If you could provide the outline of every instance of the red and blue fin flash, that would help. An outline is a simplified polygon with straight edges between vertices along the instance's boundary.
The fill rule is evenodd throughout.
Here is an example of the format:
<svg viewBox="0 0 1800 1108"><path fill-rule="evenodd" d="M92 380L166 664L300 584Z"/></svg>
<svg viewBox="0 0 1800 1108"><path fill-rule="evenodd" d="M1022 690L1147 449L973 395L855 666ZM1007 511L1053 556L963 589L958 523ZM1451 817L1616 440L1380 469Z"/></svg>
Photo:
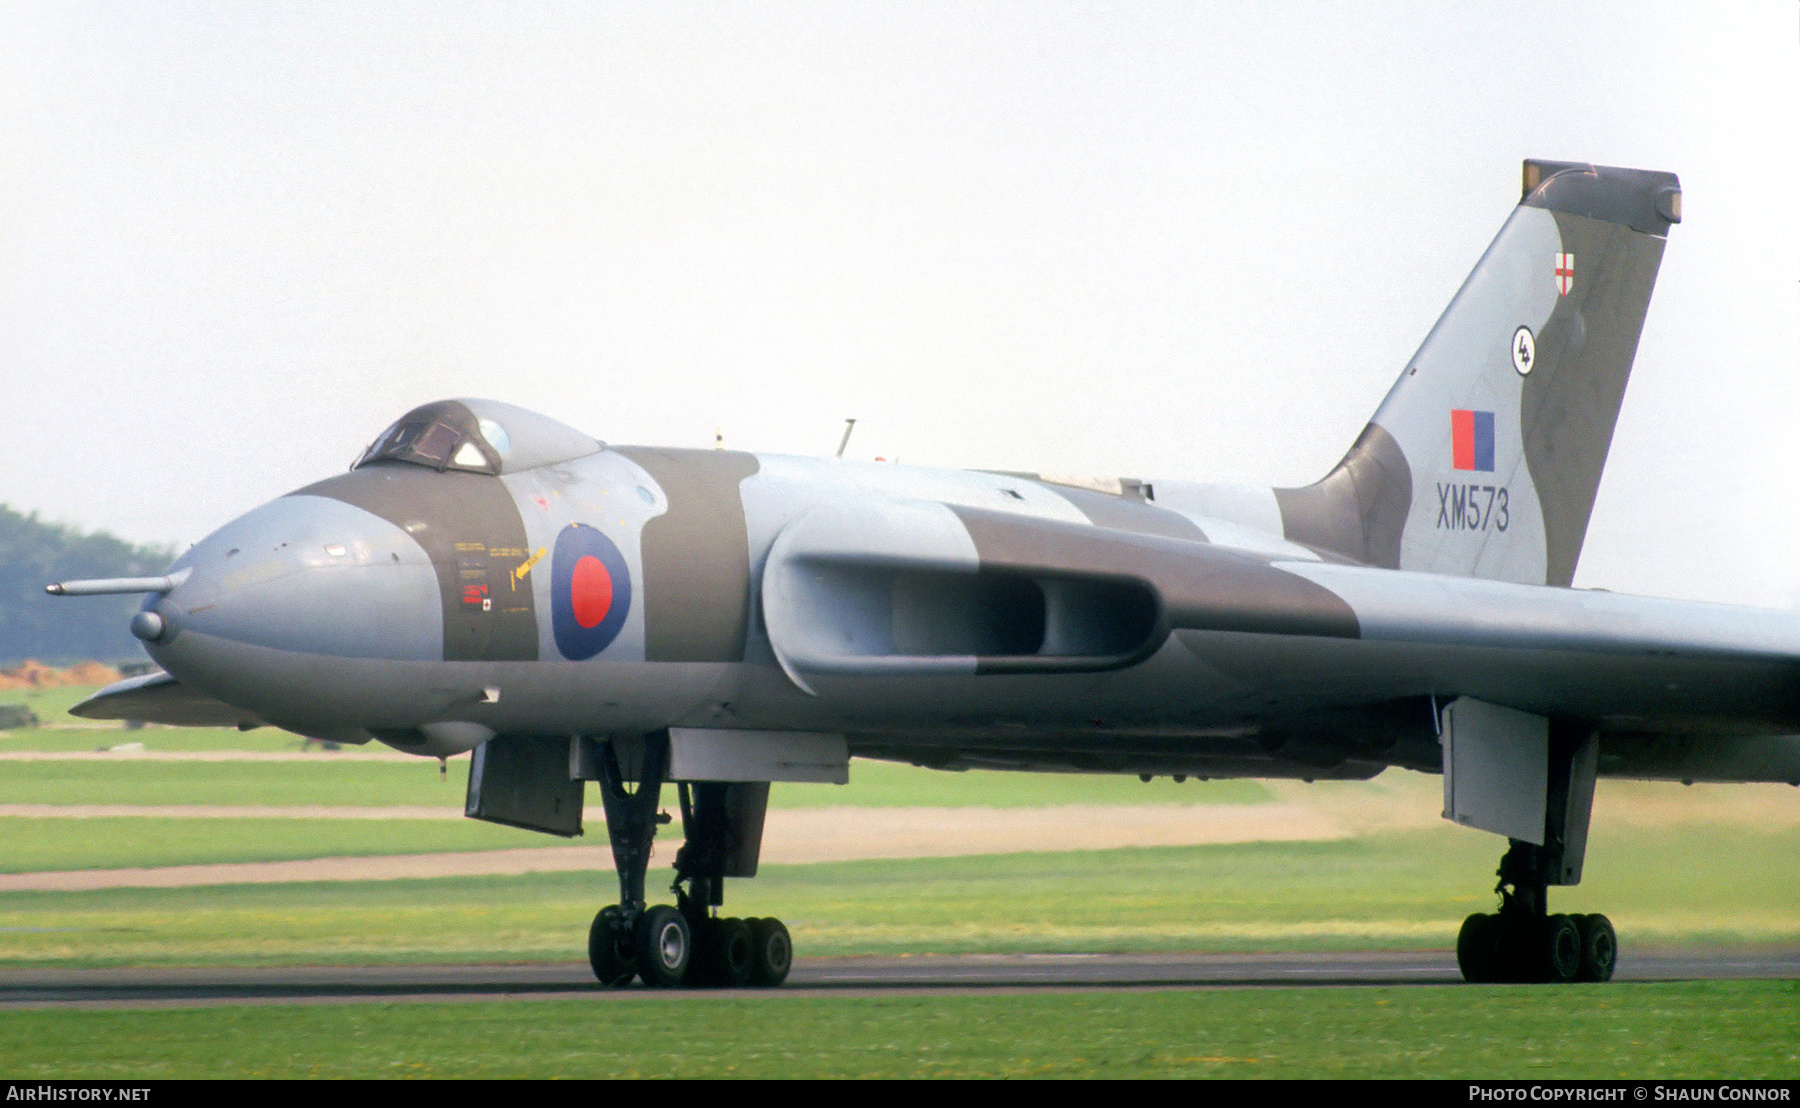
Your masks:
<svg viewBox="0 0 1800 1108"><path fill-rule="evenodd" d="M1493 472L1495 468L1495 423L1493 411L1451 410L1451 419L1454 469Z"/></svg>

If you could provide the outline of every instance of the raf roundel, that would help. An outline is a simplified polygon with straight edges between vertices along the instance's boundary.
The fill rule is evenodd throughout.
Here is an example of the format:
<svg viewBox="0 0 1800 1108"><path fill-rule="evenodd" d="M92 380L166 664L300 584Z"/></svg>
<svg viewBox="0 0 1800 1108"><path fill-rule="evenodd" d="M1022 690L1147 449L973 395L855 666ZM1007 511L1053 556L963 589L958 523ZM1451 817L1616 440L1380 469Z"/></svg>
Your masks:
<svg viewBox="0 0 1800 1108"><path fill-rule="evenodd" d="M624 625L631 601L630 571L618 547L596 528L576 523L563 529L557 536L552 557L551 575L553 633L559 651L568 660L579 661L593 657L613 642Z"/></svg>

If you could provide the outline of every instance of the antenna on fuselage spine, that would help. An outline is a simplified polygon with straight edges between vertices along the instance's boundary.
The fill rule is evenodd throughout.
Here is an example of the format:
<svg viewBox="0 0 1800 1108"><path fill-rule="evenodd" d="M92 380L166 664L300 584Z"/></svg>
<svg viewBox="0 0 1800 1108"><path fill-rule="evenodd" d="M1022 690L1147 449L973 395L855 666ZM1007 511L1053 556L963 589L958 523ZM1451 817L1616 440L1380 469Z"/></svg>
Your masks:
<svg viewBox="0 0 1800 1108"><path fill-rule="evenodd" d="M834 457L841 458L844 454L848 442L857 420L853 418L847 418L844 432Z"/></svg>

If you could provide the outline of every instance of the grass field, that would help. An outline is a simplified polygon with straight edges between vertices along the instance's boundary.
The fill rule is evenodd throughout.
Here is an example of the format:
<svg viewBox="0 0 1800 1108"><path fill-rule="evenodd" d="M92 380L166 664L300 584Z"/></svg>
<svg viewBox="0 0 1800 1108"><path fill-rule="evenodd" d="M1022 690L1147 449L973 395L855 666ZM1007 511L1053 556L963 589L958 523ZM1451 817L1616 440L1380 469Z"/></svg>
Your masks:
<svg viewBox="0 0 1800 1108"><path fill-rule="evenodd" d="M63 729L47 727L10 731L0 738L0 751L90 752L130 743L144 743L149 749L176 752L247 751L269 753L296 753L302 751L306 741L299 736L269 727L243 733L229 728L195 728L149 727L137 730L128 730L116 726L83 724Z"/></svg>
<svg viewBox="0 0 1800 1108"><path fill-rule="evenodd" d="M1075 1077L1456 1078L1792 1078L1800 1069L1800 987L1790 981L1590 986L1459 988L1225 989L1151 993L999 996L733 997L634 1000L266 1007L0 1013L0 1055L9 1078L410 1077L454 1078Z"/></svg>
<svg viewBox="0 0 1800 1108"><path fill-rule="evenodd" d="M299 736L269 727L243 733L231 728L183 728L151 727L127 731L120 722L84 720L67 714L69 708L97 691L99 687L71 686L0 691L0 704L25 704L39 717L43 727L0 732L0 751L91 751L129 742L146 742L161 750L175 751L246 750L265 752L298 751L305 741Z"/></svg>
<svg viewBox="0 0 1800 1108"><path fill-rule="evenodd" d="M1446 828L1329 842L1245 844L764 867L758 879L728 886L728 911L742 916L778 915L789 923L801 954L893 954L905 952L1448 949L1465 914L1490 908L1494 852L1485 838ZM504 877L0 894L0 965L251 964L580 960L588 921L617 889L609 872L566 872ZM1729 829L1688 829L1596 838L1584 885L1555 894L1558 911L1606 911L1627 943L1746 944L1800 942L1800 831L1761 840L1753 852ZM668 850L651 871L653 895L668 881Z"/></svg>
<svg viewBox="0 0 1800 1108"><path fill-rule="evenodd" d="M74 721L67 713L70 707L96 692L102 686L62 686L47 688L31 688L0 691L0 704L25 703L47 724Z"/></svg>
<svg viewBox="0 0 1800 1108"><path fill-rule="evenodd" d="M452 1077L1142 1076L1191 1077L1794 1077L1800 1061L1800 988L1788 981L1586 987L1222 989L1112 994L710 997L485 1003L0 1012L0 1073L9 1078L417 1076ZM730 883L728 912L786 919L801 955L1056 951L1449 949L1464 914L1489 908L1498 840L1443 825L1318 841L766 866L756 881ZM517 876L0 894L0 967L580 961L589 919L617 890L606 871ZM1602 799L1626 801L1631 818L1596 823L1583 886L1555 893L1558 911L1606 911L1626 946L1800 944L1800 821L1787 817L1786 795L1744 794L1745 813L1724 818L1706 792L1606 783ZM471 820L0 818L0 871L163 865L556 845L564 841ZM466 759L441 783L434 764L352 761L319 751L302 761L174 763L140 761L0 762L0 803L459 807ZM1035 807L1071 804L1263 804L1276 794L1257 783L936 772L858 761L849 786L776 786L777 807ZM152 728L135 731L30 729L0 739L0 750L87 750L138 740L152 750L297 751L299 740L279 732ZM1429 807L1434 781L1409 777L1308 789L1308 799ZM666 886L679 828L668 829L650 876L654 895ZM30 702L48 720L87 690L47 690ZM1705 818L1660 822L1644 815L1698 801L1715 806Z"/></svg>
<svg viewBox="0 0 1800 1108"><path fill-rule="evenodd" d="M355 761L320 752L297 762L193 762L107 761L0 763L0 804L277 805L438 806L460 812L464 802L469 759L452 761L444 780L434 759L399 762ZM771 788L771 805L784 808L857 807L1033 807L1072 804L1256 804L1272 799L1267 787L1253 781L1189 781L1180 785L1164 777L1145 783L1128 776L1017 774L987 771L947 772L859 759L852 764L850 785L780 783ZM149 732L153 748L161 748L156 732ZM665 790L670 805L676 793ZM599 804L590 789L589 804Z"/></svg>
<svg viewBox="0 0 1800 1108"><path fill-rule="evenodd" d="M1442 826L1329 841L766 867L757 881L731 883L732 912L788 918L803 951L820 954L1048 950L1448 948L1463 915L1489 906L1498 840ZM612 876L598 872L409 881L0 895L0 965L573 958L593 909L611 898ZM1800 825L1795 821L1643 826L1598 823L1582 887L1557 894L1561 910L1605 910L1630 941L1793 942L1800 939ZM0 818L0 872L149 866L538 847L568 841L467 820ZM292 762L0 762L0 803L421 806L459 809L466 759L442 782L431 762L344 761L320 752ZM1273 798L1262 784L989 773L948 773L858 761L849 786L778 785L771 797L777 806L1050 806L1069 803L1256 804ZM1395 790L1382 803L1430 806L1434 780L1403 774L1394 781L1316 786L1306 797ZM262 743L261 732L151 729L135 733L155 749L183 735ZM651 888L661 890L680 830L672 827L661 840ZM1693 799L1703 792L1608 783L1604 792ZM74 702L85 690L42 692L41 714ZM604 846L599 827L581 843ZM16 732L4 745L45 731Z"/></svg>
<svg viewBox="0 0 1800 1108"><path fill-rule="evenodd" d="M444 781L434 759L389 763L334 758L333 753L315 749L305 761L275 763L11 762L0 769L0 804L281 805L437 805L461 809L469 759L452 759ZM772 789L771 804L777 807L1031 807L1070 804L1257 804L1272 798L1267 788L1254 781L1173 781L1164 777L1145 783L1129 776L1022 774L976 771L952 773L858 759L848 786L781 784ZM271 727L243 733L229 728L95 728L65 714L68 708L94 691L88 687L0 692L0 702L26 701L47 725L84 725L78 730L57 730L50 726L11 732L0 740L0 752L90 752L127 743L142 743L148 751L298 753L304 740ZM372 743L368 750L387 753L388 748ZM0 859L0 870L17 870Z"/></svg>
<svg viewBox="0 0 1800 1108"><path fill-rule="evenodd" d="M575 842L605 847L605 838L567 840L475 820L371 820L99 817L89 819L0 817L0 872L143 867L232 862L277 861L340 856L367 856L540 847Z"/></svg>

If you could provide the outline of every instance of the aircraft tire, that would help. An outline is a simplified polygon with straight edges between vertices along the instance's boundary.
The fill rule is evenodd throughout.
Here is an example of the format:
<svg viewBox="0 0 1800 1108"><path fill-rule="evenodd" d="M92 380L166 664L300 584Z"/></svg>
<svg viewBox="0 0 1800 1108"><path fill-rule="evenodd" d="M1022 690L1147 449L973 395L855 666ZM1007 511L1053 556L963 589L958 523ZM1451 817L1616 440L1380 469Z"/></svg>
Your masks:
<svg viewBox="0 0 1800 1108"><path fill-rule="evenodd" d="M719 987L742 987L750 983L755 966L755 947L752 929L745 920L736 917L714 920L703 949L708 963L710 983Z"/></svg>
<svg viewBox="0 0 1800 1108"><path fill-rule="evenodd" d="M1524 914L1510 915L1502 913L1497 917L1495 981L1507 983L1541 983L1549 980L1546 962L1543 920Z"/></svg>
<svg viewBox="0 0 1800 1108"><path fill-rule="evenodd" d="M1549 916L1542 923L1539 960L1539 979L1548 983L1566 983L1576 980L1582 965L1582 947L1580 931L1575 919L1571 916L1558 914Z"/></svg>
<svg viewBox="0 0 1800 1108"><path fill-rule="evenodd" d="M621 944L620 935L626 933L617 924L620 909L616 906L607 906L597 914L590 928L588 947L590 963L597 980L604 986L614 988L627 986L637 974L636 963L628 944Z"/></svg>
<svg viewBox="0 0 1800 1108"><path fill-rule="evenodd" d="M1496 914L1476 913L1466 918L1459 932L1456 949L1458 965L1467 983L1491 983L1501 980L1499 956L1502 921Z"/></svg>
<svg viewBox="0 0 1800 1108"><path fill-rule="evenodd" d="M1583 982L1605 982L1611 979L1616 968L1617 946L1616 934L1609 920L1604 915L1592 914L1573 917L1578 928L1580 957L1578 971L1574 979Z"/></svg>
<svg viewBox="0 0 1800 1108"><path fill-rule="evenodd" d="M713 972L713 966L709 951L717 921L710 917L702 917L698 919L688 918L693 951L688 967L682 981L682 987L692 989L710 989L719 985Z"/></svg>
<svg viewBox="0 0 1800 1108"><path fill-rule="evenodd" d="M646 910L639 922L636 937L636 954L637 970L645 985L652 988L671 988L679 986L687 972L693 951L692 936L686 919L673 906L659 905Z"/></svg>
<svg viewBox="0 0 1800 1108"><path fill-rule="evenodd" d="M792 943L787 928L778 918L756 918L747 921L752 944L752 954L749 984L758 987L771 988L780 986L788 976L792 965Z"/></svg>

